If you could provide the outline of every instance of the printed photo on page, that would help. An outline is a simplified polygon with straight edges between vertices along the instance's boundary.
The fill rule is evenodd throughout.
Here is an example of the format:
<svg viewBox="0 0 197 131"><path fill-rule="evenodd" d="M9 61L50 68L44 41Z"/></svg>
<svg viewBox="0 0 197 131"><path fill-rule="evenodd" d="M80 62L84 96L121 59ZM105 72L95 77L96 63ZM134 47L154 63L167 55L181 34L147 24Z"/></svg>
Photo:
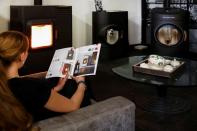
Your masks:
<svg viewBox="0 0 197 131"><path fill-rule="evenodd" d="M74 62L75 53L75 49L72 47L70 48L65 48L56 50L53 57L52 61L50 65L47 73L46 78L55 77L61 77L65 76L66 73L71 74L71 71L73 67L72 66Z"/></svg>
<svg viewBox="0 0 197 131"><path fill-rule="evenodd" d="M97 66L100 52L101 44L94 44L96 45L91 45L78 48L76 50L77 53L76 54L74 68L73 73L72 71L73 76L77 76L81 75L79 76L90 75L95 75L96 73Z"/></svg>

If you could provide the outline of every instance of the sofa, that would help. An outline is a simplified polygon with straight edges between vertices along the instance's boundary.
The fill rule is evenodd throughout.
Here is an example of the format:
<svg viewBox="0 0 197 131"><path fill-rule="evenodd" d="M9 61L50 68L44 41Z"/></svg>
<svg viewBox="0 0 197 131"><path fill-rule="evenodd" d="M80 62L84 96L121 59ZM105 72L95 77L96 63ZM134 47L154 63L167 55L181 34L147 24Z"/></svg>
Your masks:
<svg viewBox="0 0 197 131"><path fill-rule="evenodd" d="M71 113L66 113L63 115L43 120L36 123L34 123L34 125L40 127L42 131L134 131L135 129L135 104L131 101L121 96L115 96L102 101L96 102L86 107L81 108L76 111L70 112ZM37 73L25 76L22 77L25 77L29 76L32 77L42 78L45 76L46 72L40 72L42 73Z"/></svg>

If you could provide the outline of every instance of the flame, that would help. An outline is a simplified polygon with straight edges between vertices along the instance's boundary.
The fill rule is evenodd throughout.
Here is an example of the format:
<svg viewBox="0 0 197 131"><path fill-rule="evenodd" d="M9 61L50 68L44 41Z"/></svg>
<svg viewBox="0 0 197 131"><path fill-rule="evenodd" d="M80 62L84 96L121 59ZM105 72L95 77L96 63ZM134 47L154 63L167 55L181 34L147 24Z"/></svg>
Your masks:
<svg viewBox="0 0 197 131"><path fill-rule="evenodd" d="M31 28L31 47L32 49L37 48L47 47L52 46L53 42L53 31L52 24L45 24L43 25L32 25Z"/></svg>

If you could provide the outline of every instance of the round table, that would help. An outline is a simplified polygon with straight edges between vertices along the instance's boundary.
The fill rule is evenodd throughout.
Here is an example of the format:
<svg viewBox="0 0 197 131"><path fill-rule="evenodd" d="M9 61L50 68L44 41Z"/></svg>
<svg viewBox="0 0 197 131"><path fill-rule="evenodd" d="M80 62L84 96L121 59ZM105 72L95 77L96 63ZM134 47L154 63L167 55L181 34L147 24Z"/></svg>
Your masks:
<svg viewBox="0 0 197 131"><path fill-rule="evenodd" d="M112 71L122 77L126 78L130 80L139 82L144 84L148 84L151 85L157 89L157 96L151 97L150 97L140 106L144 109L151 112L159 112L169 114L175 114L187 111L190 109L190 103L187 101L183 99L178 97L168 96L167 93L168 88L187 88L196 87L197 85L197 61L195 61L187 59L180 59L185 62L184 66L177 74L170 78L146 74L133 71L133 70L132 66L137 63L147 58L147 56L131 56L133 57L128 57L128 62L116 67L112 68Z"/></svg>

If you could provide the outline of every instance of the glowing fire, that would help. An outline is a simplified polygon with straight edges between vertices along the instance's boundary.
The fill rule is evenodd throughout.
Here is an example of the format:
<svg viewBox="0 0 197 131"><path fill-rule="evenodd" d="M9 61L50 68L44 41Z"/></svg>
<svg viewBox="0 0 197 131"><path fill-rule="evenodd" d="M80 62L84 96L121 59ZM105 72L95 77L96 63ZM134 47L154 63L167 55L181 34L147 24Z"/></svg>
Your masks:
<svg viewBox="0 0 197 131"><path fill-rule="evenodd" d="M52 24L44 24L42 25L32 25L31 28L31 47L32 49L36 48L40 48L52 46L53 42L53 31Z"/></svg>

